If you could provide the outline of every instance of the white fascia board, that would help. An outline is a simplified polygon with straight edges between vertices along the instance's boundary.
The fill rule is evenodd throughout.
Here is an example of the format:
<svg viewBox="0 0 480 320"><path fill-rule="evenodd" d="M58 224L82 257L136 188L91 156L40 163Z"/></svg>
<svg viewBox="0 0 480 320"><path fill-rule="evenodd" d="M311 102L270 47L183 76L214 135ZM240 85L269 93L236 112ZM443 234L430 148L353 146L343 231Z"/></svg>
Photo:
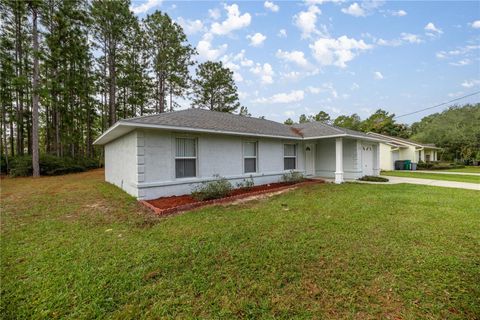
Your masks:
<svg viewBox="0 0 480 320"><path fill-rule="evenodd" d="M389 141L381 139L372 137L369 137L357 135L347 134L343 133L345 134L330 135L326 136L308 137L302 139L307 141L310 140L314 140L332 138L337 138L341 137L352 138L363 140L377 142L381 142L386 143Z"/></svg>
<svg viewBox="0 0 480 320"><path fill-rule="evenodd" d="M120 121L110 128L97 139L94 142L95 145L101 145L107 143L112 140L106 138L112 131L120 127L127 127L132 129L139 128L145 128L167 130L185 132L192 132L209 133L242 136L258 137L271 138L281 139L298 140L303 140L303 137L297 137L274 135L258 134L237 132L218 130L195 128L160 125L124 122Z"/></svg>

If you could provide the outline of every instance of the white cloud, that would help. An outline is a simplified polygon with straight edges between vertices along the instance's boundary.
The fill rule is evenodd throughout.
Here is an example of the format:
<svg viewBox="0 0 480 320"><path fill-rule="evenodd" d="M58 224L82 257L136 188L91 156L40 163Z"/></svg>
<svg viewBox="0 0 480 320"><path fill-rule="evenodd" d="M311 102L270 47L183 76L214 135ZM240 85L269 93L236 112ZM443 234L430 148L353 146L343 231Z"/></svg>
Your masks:
<svg viewBox="0 0 480 320"><path fill-rule="evenodd" d="M403 44L403 41L400 39L385 40L381 38L379 40L378 38L377 44L381 46L390 46L394 47L399 46Z"/></svg>
<svg viewBox="0 0 480 320"><path fill-rule="evenodd" d="M227 19L220 23L216 22L212 24L211 29L211 33L218 35L226 35L233 31L246 27L250 24L251 20L251 16L249 13L245 13L241 16L239 8L237 4L229 5L225 5L224 7L227 12Z"/></svg>
<svg viewBox="0 0 480 320"><path fill-rule="evenodd" d="M353 91L354 90L356 90L360 88L360 86L358 84L354 82L351 87L350 89Z"/></svg>
<svg viewBox="0 0 480 320"><path fill-rule="evenodd" d="M292 117L295 116L296 112L295 114L295 111L291 110L288 110L284 112L284 115L288 117Z"/></svg>
<svg viewBox="0 0 480 320"><path fill-rule="evenodd" d="M258 63L255 66L250 69L251 72L256 75L260 77L261 82L264 84L269 84L273 83L273 79L274 73L273 69L269 63L265 63L262 65Z"/></svg>
<svg viewBox="0 0 480 320"><path fill-rule="evenodd" d="M472 88L472 87L480 85L480 80L476 80L476 79L474 80L465 80L461 85L466 88Z"/></svg>
<svg viewBox="0 0 480 320"><path fill-rule="evenodd" d="M321 14L321 10L315 5L309 6L307 11L302 11L298 13L298 14L294 16L294 23L302 32L302 38L307 38L313 33L318 33L318 30L316 29L317 15Z"/></svg>
<svg viewBox="0 0 480 320"><path fill-rule="evenodd" d="M433 33L438 34L442 34L443 32L442 30L438 28L431 22L430 22L424 27L425 31L427 31L431 32L430 35L433 35Z"/></svg>
<svg viewBox="0 0 480 320"><path fill-rule="evenodd" d="M423 41L420 35L413 34L407 33L400 33L400 38L389 40L385 40L381 38L376 41L377 44L381 46L391 46L393 47L400 46L406 43L414 43L412 44L418 43L422 43Z"/></svg>
<svg viewBox="0 0 480 320"><path fill-rule="evenodd" d="M284 38L282 37L287 37L287 31L284 29L280 29L277 35L279 37Z"/></svg>
<svg viewBox="0 0 480 320"><path fill-rule="evenodd" d="M247 39L250 39L250 45L256 47L257 47L261 46L266 39L267 37L264 35L260 33L256 33L253 35L249 35L248 34Z"/></svg>
<svg viewBox="0 0 480 320"><path fill-rule="evenodd" d="M297 64L297 65L305 68L309 66L309 64L303 52L301 51L292 51L290 52L279 49L276 54L277 58Z"/></svg>
<svg viewBox="0 0 480 320"><path fill-rule="evenodd" d="M422 41L420 37L420 36L414 34L406 33L401 33L401 39L407 42L412 43L421 43Z"/></svg>
<svg viewBox="0 0 480 320"><path fill-rule="evenodd" d="M215 9L209 9L208 11L209 17L213 19L213 20L217 20L221 17L221 13L219 9L217 8L213 8Z"/></svg>
<svg viewBox="0 0 480 320"><path fill-rule="evenodd" d="M309 46L312 50L315 58L321 65L326 66L333 65L342 68L347 67L346 63L352 60L361 52L372 48L373 47L362 40L357 40L346 36L342 36L336 39L332 38L322 38L317 40Z"/></svg>
<svg viewBox="0 0 480 320"><path fill-rule="evenodd" d="M200 57L204 60L215 60L217 59L224 54L228 47L227 44L220 45L219 47L215 48L212 47L212 43L210 42L214 39L213 38L212 34L208 33L206 33L198 43L197 46L197 50Z"/></svg>
<svg viewBox="0 0 480 320"><path fill-rule="evenodd" d="M162 1L163 0L147 0L147 1L137 6L131 6L130 9L133 13L138 14L146 13L147 12L152 9L161 5Z"/></svg>
<svg viewBox="0 0 480 320"><path fill-rule="evenodd" d="M455 66L465 66L471 64L471 60L467 58L465 59L463 59L456 62L451 62L450 65Z"/></svg>
<svg viewBox="0 0 480 320"><path fill-rule="evenodd" d="M292 71L285 73L281 73L281 76L283 79L295 81L299 79L302 75L300 72L296 71Z"/></svg>
<svg viewBox="0 0 480 320"><path fill-rule="evenodd" d="M352 4L347 8L342 8L341 10L343 13L351 15L356 17L365 16L366 14L365 10L357 3L356 2Z"/></svg>
<svg viewBox="0 0 480 320"><path fill-rule="evenodd" d="M338 93L334 87L332 83L325 83L320 86L321 87L316 87L310 86L306 88L306 91L312 94L319 94L324 92L328 92L332 97L332 98L337 99L338 97Z"/></svg>
<svg viewBox="0 0 480 320"><path fill-rule="evenodd" d="M271 104L278 103L292 103L302 101L304 98L304 91L302 90L293 90L288 93L281 93L275 94L272 96L268 98L261 98L254 100L254 102L259 103L267 103Z"/></svg>
<svg viewBox="0 0 480 320"><path fill-rule="evenodd" d="M279 10L279 6L275 4L271 1L268 1L268 0L264 2L264 6L265 8L270 10L274 12L278 12Z"/></svg>
<svg viewBox="0 0 480 320"><path fill-rule="evenodd" d="M475 20L477 21L472 22L471 27L475 29L479 29L480 27L480 20Z"/></svg>
<svg viewBox="0 0 480 320"><path fill-rule="evenodd" d="M376 80L380 80L384 79L384 77L381 72L377 71L375 72L374 73L374 79Z"/></svg>
<svg viewBox="0 0 480 320"><path fill-rule="evenodd" d="M407 12L403 10L400 10L392 12L392 15L395 16L402 17L407 15Z"/></svg>
<svg viewBox="0 0 480 320"><path fill-rule="evenodd" d="M180 16L177 20L177 21L182 27L184 29L185 33L191 35L195 34L199 32L206 31L203 29L205 29L202 21L197 19L198 20L188 20L181 17Z"/></svg>

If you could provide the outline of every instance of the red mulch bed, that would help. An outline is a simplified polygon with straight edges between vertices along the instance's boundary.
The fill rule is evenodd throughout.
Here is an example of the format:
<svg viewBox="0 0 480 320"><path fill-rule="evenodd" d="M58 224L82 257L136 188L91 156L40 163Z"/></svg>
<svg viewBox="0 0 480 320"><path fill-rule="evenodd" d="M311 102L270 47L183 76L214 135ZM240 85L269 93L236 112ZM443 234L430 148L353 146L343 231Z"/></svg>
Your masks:
<svg viewBox="0 0 480 320"><path fill-rule="evenodd" d="M144 205L155 212L156 214L165 215L188 210L206 205L213 204L224 203L256 195L268 193L308 184L319 183L323 183L323 180L307 180L307 181L295 184L281 182L255 186L251 188L244 188L234 189L227 197L219 199L200 201L195 199L190 195L163 197L157 199L144 201L139 201Z"/></svg>

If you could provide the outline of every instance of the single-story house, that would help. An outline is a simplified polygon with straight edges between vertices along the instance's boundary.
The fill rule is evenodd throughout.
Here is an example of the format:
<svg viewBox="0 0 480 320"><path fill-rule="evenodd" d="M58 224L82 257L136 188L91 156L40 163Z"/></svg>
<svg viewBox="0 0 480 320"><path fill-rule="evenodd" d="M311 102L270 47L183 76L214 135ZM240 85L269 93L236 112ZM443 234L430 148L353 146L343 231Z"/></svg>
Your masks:
<svg viewBox="0 0 480 320"><path fill-rule="evenodd" d="M389 136L377 133L369 132L367 135L386 141L380 143L380 170L395 170L394 162L398 160L409 160L414 163L421 161L425 162L436 161L438 160L438 151L441 149L432 144L425 144L401 138Z"/></svg>
<svg viewBox="0 0 480 320"><path fill-rule="evenodd" d="M336 183L340 183L347 179L356 179L366 175L378 175L380 171L379 144L382 139L362 133L317 122L304 123L291 126L263 119L198 109L188 109L179 111L132 118L118 121L93 143L104 146L105 160L105 179L139 199L147 200L164 196L188 194L199 183L215 179L215 174L224 177L234 184L251 177L255 184L266 184L280 181L283 175L292 170L302 172L307 176L334 178Z"/></svg>

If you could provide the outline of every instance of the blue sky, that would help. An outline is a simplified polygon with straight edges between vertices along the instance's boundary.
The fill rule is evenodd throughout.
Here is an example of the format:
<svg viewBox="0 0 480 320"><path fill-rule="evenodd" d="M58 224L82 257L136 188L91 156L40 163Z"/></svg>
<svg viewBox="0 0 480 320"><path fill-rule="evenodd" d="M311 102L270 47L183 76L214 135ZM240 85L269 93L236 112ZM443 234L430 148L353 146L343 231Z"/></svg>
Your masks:
<svg viewBox="0 0 480 320"><path fill-rule="evenodd" d="M288 116L296 121L301 113L314 114L323 109L334 118L339 115L357 113L363 118L380 108L399 115L418 110L480 90L480 1L460 2L376 1L357 2L312 0L299 2L288 1L184 2L180 1L138 0L132 2L132 9L140 18L159 10L166 12L177 22L183 26L191 44L197 47L197 61L213 60L221 61L235 72L241 102L255 116L263 116L274 121L284 121ZM411 123L430 113L443 110L438 109L402 118L402 122ZM480 94L459 102L479 102ZM186 106L189 102L179 101Z"/></svg>

